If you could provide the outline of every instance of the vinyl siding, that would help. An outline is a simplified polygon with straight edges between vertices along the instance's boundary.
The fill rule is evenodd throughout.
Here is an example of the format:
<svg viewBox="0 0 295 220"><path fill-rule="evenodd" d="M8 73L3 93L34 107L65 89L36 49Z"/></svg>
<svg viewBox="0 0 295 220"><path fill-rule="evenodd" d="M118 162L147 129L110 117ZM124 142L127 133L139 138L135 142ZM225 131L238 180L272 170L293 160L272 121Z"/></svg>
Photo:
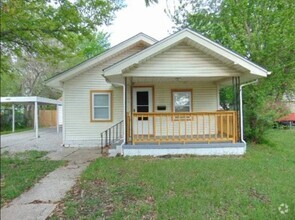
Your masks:
<svg viewBox="0 0 295 220"><path fill-rule="evenodd" d="M105 81L105 79L102 75L102 70L106 67L115 63L143 49L144 45L138 45L127 50L111 58L106 62L100 64L69 80L64 83L63 91L64 105L64 142L65 146L83 146L87 147L98 146L100 145L100 133L111 127L114 124L122 120L123 120L123 91L122 87L115 87ZM90 90L113 90L113 98L112 103L113 113L112 122L91 122L90 107Z"/></svg>
<svg viewBox="0 0 295 220"><path fill-rule="evenodd" d="M201 51L182 42L173 47L157 55L141 64L137 67L124 73L125 76L136 76L140 77L147 76L158 76L185 77L191 76L196 77L207 77L230 76L237 75L237 71L233 69L228 67L223 63L217 59L212 57Z"/></svg>

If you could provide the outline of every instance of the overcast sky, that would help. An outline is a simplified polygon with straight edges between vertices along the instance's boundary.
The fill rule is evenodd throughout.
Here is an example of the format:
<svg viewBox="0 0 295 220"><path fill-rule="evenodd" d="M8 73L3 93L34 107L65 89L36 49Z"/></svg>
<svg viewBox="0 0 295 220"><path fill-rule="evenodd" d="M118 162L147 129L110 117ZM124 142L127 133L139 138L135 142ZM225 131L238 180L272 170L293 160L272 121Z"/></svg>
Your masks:
<svg viewBox="0 0 295 220"><path fill-rule="evenodd" d="M160 40L168 36L172 29L173 24L164 12L166 5L166 0L160 0L158 4L151 5L150 7L145 7L145 0L124 0L128 6L116 13L116 17L112 25L103 29L111 34L110 39L111 46L113 46L141 32L142 32L158 40Z"/></svg>

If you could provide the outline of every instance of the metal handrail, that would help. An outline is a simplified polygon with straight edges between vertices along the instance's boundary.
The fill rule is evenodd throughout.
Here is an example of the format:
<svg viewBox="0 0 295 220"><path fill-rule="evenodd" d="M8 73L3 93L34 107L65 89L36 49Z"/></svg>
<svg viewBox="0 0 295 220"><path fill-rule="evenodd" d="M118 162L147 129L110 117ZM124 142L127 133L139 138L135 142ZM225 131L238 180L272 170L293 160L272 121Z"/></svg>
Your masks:
<svg viewBox="0 0 295 220"><path fill-rule="evenodd" d="M118 142L123 139L124 136L123 131L123 120L122 120L106 130L100 134L101 138L101 149L111 146L113 144Z"/></svg>

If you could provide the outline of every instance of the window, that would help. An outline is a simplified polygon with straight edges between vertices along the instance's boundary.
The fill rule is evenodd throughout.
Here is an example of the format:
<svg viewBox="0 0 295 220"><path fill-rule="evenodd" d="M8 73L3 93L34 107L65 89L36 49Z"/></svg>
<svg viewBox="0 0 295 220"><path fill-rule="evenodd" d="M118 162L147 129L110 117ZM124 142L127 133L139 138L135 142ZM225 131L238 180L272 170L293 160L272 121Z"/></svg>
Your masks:
<svg viewBox="0 0 295 220"><path fill-rule="evenodd" d="M192 110L192 94L191 90L185 90L181 91L172 91L173 105L173 112L191 112Z"/></svg>
<svg viewBox="0 0 295 220"><path fill-rule="evenodd" d="M91 121L111 121L112 119L112 91L91 91Z"/></svg>

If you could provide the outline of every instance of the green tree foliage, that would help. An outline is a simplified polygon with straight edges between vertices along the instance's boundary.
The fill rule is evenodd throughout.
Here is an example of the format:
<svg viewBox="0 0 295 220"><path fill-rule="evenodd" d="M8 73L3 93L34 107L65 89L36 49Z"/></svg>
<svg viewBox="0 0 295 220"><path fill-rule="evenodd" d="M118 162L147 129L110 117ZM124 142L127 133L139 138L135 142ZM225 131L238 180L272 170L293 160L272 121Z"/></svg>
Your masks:
<svg viewBox="0 0 295 220"><path fill-rule="evenodd" d="M151 5L152 4L157 4L158 2L158 0L145 0L145 3L147 7Z"/></svg>
<svg viewBox="0 0 295 220"><path fill-rule="evenodd" d="M102 0L91 0L87 1L83 0L69 1L65 0L61 1L57 0L5 0L1 2L1 92L1 96L22 95L43 95L51 90L43 86L44 79L53 74L63 70L101 52L109 46L108 41L108 35L98 31L100 26L110 24L116 11L123 7L123 0L116 0L112 1Z"/></svg>
<svg viewBox="0 0 295 220"><path fill-rule="evenodd" d="M43 96L51 98L59 98L61 94L53 89L48 87L44 83L45 79L56 73L64 70L84 60L100 53L109 47L108 39L108 35L99 31L101 25L106 25L110 24L114 17L114 13L118 10L124 7L123 0L114 0L112 1L104 0L14 0L3 0L0 5L1 9L1 39L0 43L1 49L1 96ZM29 122L31 106L27 106L25 110L26 116Z"/></svg>
<svg viewBox="0 0 295 220"><path fill-rule="evenodd" d="M191 28L199 32L213 40L237 52L248 59L264 67L273 73L265 79L260 80L258 85L245 88L244 98L246 125L245 129L247 138L257 142L261 142L263 132L276 118L285 112L281 102L283 95L290 92L294 92L295 88L295 46L294 42L295 32L294 20L295 22L295 1L291 0L278 0L274 1L264 0L195 0L191 1L185 0L181 0L179 5L173 10L167 12L176 25L176 29L187 27ZM226 91L223 97L231 97Z"/></svg>
<svg viewBox="0 0 295 220"><path fill-rule="evenodd" d="M22 57L24 52L44 57L53 55L57 60L63 58L69 54L68 48L71 51L75 49L78 42L83 41L85 38L90 40L101 25L108 25L114 17L115 12L124 6L122 0L115 0L111 1L105 0L78 0L74 1L66 0L3 0L1 3L1 63L7 65L1 65L1 72L11 70L10 65L6 63L12 57Z"/></svg>

